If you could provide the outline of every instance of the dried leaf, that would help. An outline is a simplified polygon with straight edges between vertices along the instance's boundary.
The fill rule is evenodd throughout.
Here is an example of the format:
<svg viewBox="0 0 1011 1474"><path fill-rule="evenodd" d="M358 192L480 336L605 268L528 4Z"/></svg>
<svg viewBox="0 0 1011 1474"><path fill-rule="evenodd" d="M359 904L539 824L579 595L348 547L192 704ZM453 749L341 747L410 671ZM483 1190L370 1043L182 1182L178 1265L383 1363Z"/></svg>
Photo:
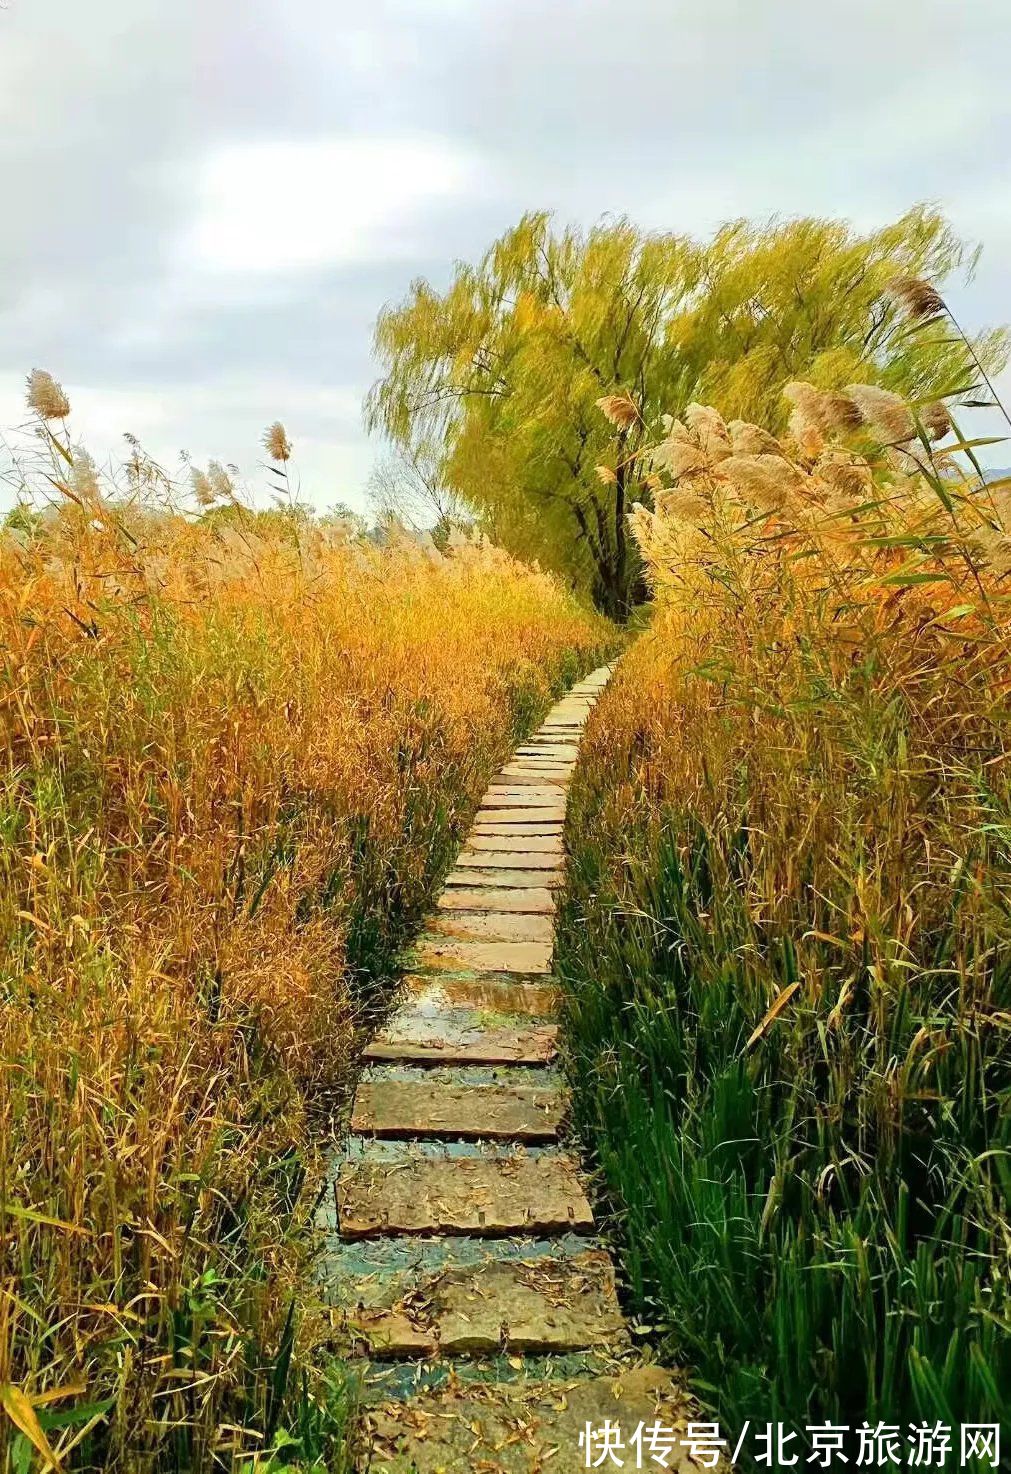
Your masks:
<svg viewBox="0 0 1011 1474"><path fill-rule="evenodd" d="M782 990L777 996L747 1041L746 1049L750 1049L765 1033L769 1027L784 1009L801 985L798 980Z"/></svg>

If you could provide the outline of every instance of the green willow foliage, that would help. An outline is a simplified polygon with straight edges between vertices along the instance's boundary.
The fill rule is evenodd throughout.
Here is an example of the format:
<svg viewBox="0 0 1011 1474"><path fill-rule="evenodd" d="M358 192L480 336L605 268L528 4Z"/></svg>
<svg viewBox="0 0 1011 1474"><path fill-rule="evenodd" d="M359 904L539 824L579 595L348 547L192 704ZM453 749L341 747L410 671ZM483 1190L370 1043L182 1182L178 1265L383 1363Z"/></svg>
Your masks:
<svg viewBox="0 0 1011 1474"><path fill-rule="evenodd" d="M529 214L493 244L478 266L461 264L445 294L417 281L403 304L385 309L376 326L375 347L384 372L366 401L367 420L402 447L438 446L441 476L502 545L569 577L612 617L623 618L642 591L640 558L625 534L625 516L633 501L650 502L643 448L653 440L660 411L680 412L692 399L720 404L726 414L779 428L781 383L799 377L830 390L854 381L879 382L915 398L970 382L966 349L939 328L910 337L886 287L896 276L913 275L941 282L974 259L941 216L920 206L885 228L862 236L843 223L806 219L761 227L732 222L705 244L678 234L646 234L627 221L556 233L547 214ZM594 406L599 397L630 393L642 417L626 430L607 424ZM987 365L1002 361L1006 336L1000 330L976 345ZM616 479L600 479L600 463L618 467Z"/></svg>

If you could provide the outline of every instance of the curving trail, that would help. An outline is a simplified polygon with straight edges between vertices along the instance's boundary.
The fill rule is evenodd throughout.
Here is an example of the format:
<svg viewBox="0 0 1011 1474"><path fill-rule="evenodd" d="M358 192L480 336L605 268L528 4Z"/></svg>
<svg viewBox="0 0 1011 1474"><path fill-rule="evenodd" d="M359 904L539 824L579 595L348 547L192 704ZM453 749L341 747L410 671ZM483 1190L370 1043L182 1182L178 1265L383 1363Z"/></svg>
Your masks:
<svg viewBox="0 0 1011 1474"><path fill-rule="evenodd" d="M330 1246L323 1268L345 1345L367 1353L368 1444L362 1467L391 1474L450 1474L475 1469L491 1474L563 1474L588 1466L580 1432L618 1420L626 1441L640 1422L684 1431L692 1406L674 1374L638 1362L617 1298L612 1259L593 1237L594 1219L576 1156L563 1145L567 1097L557 1057L556 995L551 974L554 892L562 882L565 799L583 725L611 670L604 666L573 688L493 780L416 953L404 1002L366 1052L368 1065L354 1100L351 1143L335 1173L335 1196L326 1206ZM643 1451L641 1467L677 1468L686 1451L675 1445L662 1463ZM635 1468L635 1450L619 1455Z"/></svg>

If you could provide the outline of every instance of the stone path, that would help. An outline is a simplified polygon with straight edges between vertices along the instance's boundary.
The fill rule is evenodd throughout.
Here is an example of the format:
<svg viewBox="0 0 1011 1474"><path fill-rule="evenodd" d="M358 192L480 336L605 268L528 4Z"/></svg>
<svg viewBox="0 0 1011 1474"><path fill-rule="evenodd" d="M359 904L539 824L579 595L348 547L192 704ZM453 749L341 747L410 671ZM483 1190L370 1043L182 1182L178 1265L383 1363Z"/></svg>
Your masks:
<svg viewBox="0 0 1011 1474"><path fill-rule="evenodd" d="M605 666L574 687L493 780L414 957L401 1005L366 1052L367 1067L354 1100L351 1141L337 1168L325 1212L330 1241L322 1272L335 1307L338 1346L366 1357L369 1449L362 1467L391 1474L450 1474L475 1469L491 1474L564 1474L587 1466L579 1435L586 1425L619 1420L628 1438L641 1421L685 1429L688 1399L671 1373L639 1364L617 1299L612 1259L592 1238L594 1220L577 1159L565 1146L566 1088L557 1067L556 992L551 974L554 892L562 882L565 799L584 722L610 671ZM684 1450L674 1448L666 1467L677 1467Z"/></svg>

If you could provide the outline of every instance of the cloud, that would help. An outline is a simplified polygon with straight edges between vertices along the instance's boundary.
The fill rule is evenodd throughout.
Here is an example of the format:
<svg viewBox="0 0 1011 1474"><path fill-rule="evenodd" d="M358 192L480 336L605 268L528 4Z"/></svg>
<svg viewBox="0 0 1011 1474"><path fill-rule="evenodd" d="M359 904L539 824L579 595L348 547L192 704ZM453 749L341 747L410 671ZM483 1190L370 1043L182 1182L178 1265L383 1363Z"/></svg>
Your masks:
<svg viewBox="0 0 1011 1474"><path fill-rule="evenodd" d="M702 233L727 216L829 212L868 227L894 218L917 199L937 200L963 234L986 247L975 282L955 292L959 315L970 329L1008 317L1011 228L1004 177L1011 136L1011 95L1004 84L1011 20L1008 0L976 0L958 13L949 0L706 0L372 0L364 7L319 0L138 0L12 0L0 13L0 152L6 215L0 237L0 427L21 420L23 375L39 364L63 379L98 458L113 453L127 428L170 463L180 448L252 465L263 423L281 416L295 440L307 493L318 502L357 498L371 454L357 410L372 378L371 325L384 302L401 298L416 275L445 286L456 259L473 260L526 208L546 208L586 226L604 214L627 213L648 227Z"/></svg>
<svg viewBox="0 0 1011 1474"><path fill-rule="evenodd" d="M370 260L409 258L418 249L416 217L435 202L474 187L475 164L460 147L442 140L337 137L293 140L251 140L220 144L199 163L196 188L197 217L181 240L178 265L220 272L285 273Z"/></svg>

